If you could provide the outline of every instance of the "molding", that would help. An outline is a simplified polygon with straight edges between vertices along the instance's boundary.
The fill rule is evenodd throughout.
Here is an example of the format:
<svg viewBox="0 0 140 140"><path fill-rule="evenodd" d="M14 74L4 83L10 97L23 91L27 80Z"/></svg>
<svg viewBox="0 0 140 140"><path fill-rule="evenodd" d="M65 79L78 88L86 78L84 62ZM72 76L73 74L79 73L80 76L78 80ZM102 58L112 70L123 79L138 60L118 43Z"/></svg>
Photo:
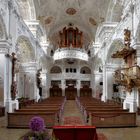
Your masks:
<svg viewBox="0 0 140 140"><path fill-rule="evenodd" d="M4 54L10 53L9 52L11 48L11 44L6 40L0 40L0 55L1 53Z"/></svg>
<svg viewBox="0 0 140 140"><path fill-rule="evenodd" d="M82 50L74 49L62 49L59 51L60 50L55 51L54 56L53 57L54 61L63 59L67 58L71 58L78 59L85 61L88 61L88 54L84 51L83 53Z"/></svg>
<svg viewBox="0 0 140 140"><path fill-rule="evenodd" d="M30 71L35 72L37 71L37 63L35 62L30 62L28 63L24 63L20 65L20 72L32 72Z"/></svg>
<svg viewBox="0 0 140 140"><path fill-rule="evenodd" d="M60 80L73 79L82 80L86 81L90 81L91 79L91 74L86 74L82 75L84 74L80 74L76 73L78 74L72 73L66 73L68 74L64 73L66 74L50 74L50 76L51 78L49 79L54 80Z"/></svg>
<svg viewBox="0 0 140 140"><path fill-rule="evenodd" d="M118 67L119 69L120 65L114 64L106 64L105 67L106 67L106 71L109 72L114 72Z"/></svg>

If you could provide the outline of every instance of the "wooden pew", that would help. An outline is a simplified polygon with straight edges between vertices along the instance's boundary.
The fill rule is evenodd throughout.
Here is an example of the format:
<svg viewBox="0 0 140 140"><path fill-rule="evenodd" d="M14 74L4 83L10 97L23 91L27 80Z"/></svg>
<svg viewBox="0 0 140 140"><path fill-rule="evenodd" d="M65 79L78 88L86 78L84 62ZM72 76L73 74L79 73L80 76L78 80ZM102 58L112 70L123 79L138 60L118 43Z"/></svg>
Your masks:
<svg viewBox="0 0 140 140"><path fill-rule="evenodd" d="M35 116L39 116L43 118L45 122L46 126L47 127L51 127L59 123L62 112L62 107L63 107L65 102L65 98L59 97L58 99L58 97L54 99L50 98L42 101L43 102L33 104L24 108L17 110L16 109L14 113L8 113L7 115L8 119L8 123L7 127L10 128L28 128L30 119ZM54 102L54 106L53 104Z"/></svg>
<svg viewBox="0 0 140 140"><path fill-rule="evenodd" d="M111 102L105 103L104 102L91 98L93 99L87 98L78 98L77 101L79 105L80 109L83 113L85 117L85 121L91 123L91 125L93 125L97 127L128 127L136 126L136 113L130 113L128 109L124 110L121 106L122 105L115 104Z"/></svg>
<svg viewBox="0 0 140 140"><path fill-rule="evenodd" d="M42 117L44 120L45 124L47 128L50 128L57 124L57 114L53 112L40 112L36 111L38 112L19 112L9 113L7 114L8 118L8 123L7 127L10 128L29 128L29 123L32 117L37 116Z"/></svg>
<svg viewBox="0 0 140 140"><path fill-rule="evenodd" d="M136 113L122 112L117 112L113 111L115 112L95 112L91 114L91 124L96 126L97 127L135 127L136 125Z"/></svg>

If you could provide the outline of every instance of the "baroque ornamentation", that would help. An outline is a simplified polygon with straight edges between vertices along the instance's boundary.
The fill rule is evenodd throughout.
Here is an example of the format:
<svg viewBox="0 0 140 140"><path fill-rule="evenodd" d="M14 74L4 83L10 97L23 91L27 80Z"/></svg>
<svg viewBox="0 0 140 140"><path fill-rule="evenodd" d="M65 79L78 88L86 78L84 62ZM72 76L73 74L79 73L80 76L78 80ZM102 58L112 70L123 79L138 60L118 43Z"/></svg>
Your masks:
<svg viewBox="0 0 140 140"><path fill-rule="evenodd" d="M51 15L50 17L49 17L45 20L45 24L50 24L52 22L53 18Z"/></svg>
<svg viewBox="0 0 140 140"><path fill-rule="evenodd" d="M89 21L93 26L96 26L97 24L95 20L91 17L90 16Z"/></svg>
<svg viewBox="0 0 140 140"><path fill-rule="evenodd" d="M66 12L68 15L72 15L76 14L77 11L73 8L68 8L66 11Z"/></svg>

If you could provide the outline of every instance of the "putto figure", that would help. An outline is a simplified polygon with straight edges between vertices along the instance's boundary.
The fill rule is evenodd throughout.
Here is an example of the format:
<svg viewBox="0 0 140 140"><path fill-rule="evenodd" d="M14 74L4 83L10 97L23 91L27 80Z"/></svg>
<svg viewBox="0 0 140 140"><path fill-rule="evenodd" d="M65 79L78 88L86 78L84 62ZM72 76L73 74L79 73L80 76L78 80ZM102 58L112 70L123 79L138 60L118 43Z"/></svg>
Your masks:
<svg viewBox="0 0 140 140"><path fill-rule="evenodd" d="M130 45L131 37L131 31L127 29L124 29L124 43L126 46Z"/></svg>

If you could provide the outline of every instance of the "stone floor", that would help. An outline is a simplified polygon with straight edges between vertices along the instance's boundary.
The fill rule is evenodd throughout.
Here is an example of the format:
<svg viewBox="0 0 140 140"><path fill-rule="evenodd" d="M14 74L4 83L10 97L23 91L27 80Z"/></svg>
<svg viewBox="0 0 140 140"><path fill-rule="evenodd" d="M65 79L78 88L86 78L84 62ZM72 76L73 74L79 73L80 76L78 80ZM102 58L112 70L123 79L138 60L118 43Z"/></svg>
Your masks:
<svg viewBox="0 0 140 140"><path fill-rule="evenodd" d="M97 129L97 133L101 133L105 134L108 139L109 140L140 140L140 116L138 116L137 119L137 123L138 127L130 128L111 128ZM23 135L30 130L27 129L8 129L6 128L7 124L7 120L6 117L1 117L0 120L0 140L17 140ZM79 112L75 107L75 104L73 104L73 106L70 102L65 105L70 104L72 105L72 106L68 108L66 106L64 112L64 116L75 115L77 113L81 116ZM66 110L68 111L65 111ZM72 112L74 113L71 113Z"/></svg>

